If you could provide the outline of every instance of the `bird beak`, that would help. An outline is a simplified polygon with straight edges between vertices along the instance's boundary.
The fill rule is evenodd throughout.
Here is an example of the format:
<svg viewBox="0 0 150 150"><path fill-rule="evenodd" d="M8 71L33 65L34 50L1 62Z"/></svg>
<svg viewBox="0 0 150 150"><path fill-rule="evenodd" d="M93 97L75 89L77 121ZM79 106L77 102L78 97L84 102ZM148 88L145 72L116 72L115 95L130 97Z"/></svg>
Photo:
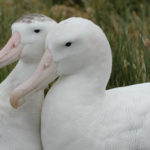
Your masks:
<svg viewBox="0 0 150 150"><path fill-rule="evenodd" d="M16 88L12 93L10 97L10 102L13 108L14 107L16 109L22 104L21 102L21 98L22 98L30 93L36 92L37 90L45 88L46 86L57 78L57 65L53 60L51 54L49 50L46 50L45 53L42 58L37 69L29 79L25 82Z"/></svg>
<svg viewBox="0 0 150 150"><path fill-rule="evenodd" d="M12 63L16 61L20 58L21 52L23 48L23 44L21 44L21 37L19 33L20 32L15 31L17 32L14 32L9 40L2 50L0 52L0 68L1 68Z"/></svg>

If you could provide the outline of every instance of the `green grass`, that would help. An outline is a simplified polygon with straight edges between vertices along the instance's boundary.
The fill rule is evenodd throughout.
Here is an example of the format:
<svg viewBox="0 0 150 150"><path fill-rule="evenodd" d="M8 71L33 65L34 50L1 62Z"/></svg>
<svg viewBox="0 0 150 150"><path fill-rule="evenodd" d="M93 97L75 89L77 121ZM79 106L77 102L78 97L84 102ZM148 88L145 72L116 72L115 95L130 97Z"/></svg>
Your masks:
<svg viewBox="0 0 150 150"><path fill-rule="evenodd" d="M51 17L58 21L73 16L83 16L91 19L103 29L107 36L110 43L112 49L113 59L113 65L111 78L109 82L108 87L109 88L128 85L150 81L150 11L149 0L26 0L22 1L18 0L0 0L0 33L1 37L0 44L0 48L2 48L9 38L11 32L10 28L12 23L18 18L25 14L32 13L42 13ZM0 82L4 79L12 69L14 65L11 65L0 70ZM60 14L59 11L53 11L60 8ZM70 13L63 13L68 11Z"/></svg>

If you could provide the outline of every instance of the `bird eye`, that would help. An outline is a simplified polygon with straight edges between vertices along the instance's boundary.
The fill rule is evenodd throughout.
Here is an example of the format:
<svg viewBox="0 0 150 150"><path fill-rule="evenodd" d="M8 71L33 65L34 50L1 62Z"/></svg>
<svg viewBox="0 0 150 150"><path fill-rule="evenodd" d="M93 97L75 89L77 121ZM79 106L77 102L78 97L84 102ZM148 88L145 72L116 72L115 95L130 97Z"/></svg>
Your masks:
<svg viewBox="0 0 150 150"><path fill-rule="evenodd" d="M70 47L72 43L71 42L67 42L65 45L66 47Z"/></svg>
<svg viewBox="0 0 150 150"><path fill-rule="evenodd" d="M39 33L40 31L40 29L35 29L34 31L35 33Z"/></svg>

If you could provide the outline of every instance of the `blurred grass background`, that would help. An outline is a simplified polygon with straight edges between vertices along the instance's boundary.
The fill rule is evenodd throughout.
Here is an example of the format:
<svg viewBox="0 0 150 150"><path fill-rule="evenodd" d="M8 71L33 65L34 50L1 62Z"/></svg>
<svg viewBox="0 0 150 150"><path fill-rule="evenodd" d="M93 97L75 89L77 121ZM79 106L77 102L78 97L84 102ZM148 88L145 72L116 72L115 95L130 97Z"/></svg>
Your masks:
<svg viewBox="0 0 150 150"><path fill-rule="evenodd" d="M17 19L23 15L31 13L41 13L51 17L57 21L60 21L69 17L74 16L79 16L84 17L90 19L100 26L106 34L110 43L112 49L113 59L113 65L111 77L107 88L111 88L121 86L129 85L137 83L148 82L150 81L150 0L21 0L0 0L0 37L1 35L0 44L0 48L2 48L9 38L11 34L11 24ZM13 68L14 64L1 69L0 70L0 81L4 81L3 80Z"/></svg>

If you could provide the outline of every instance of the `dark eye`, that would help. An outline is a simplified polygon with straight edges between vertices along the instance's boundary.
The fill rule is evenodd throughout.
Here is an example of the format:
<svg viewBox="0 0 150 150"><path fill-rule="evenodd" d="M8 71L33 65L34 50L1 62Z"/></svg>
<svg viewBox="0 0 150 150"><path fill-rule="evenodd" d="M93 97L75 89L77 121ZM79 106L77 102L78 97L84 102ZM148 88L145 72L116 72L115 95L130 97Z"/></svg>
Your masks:
<svg viewBox="0 0 150 150"><path fill-rule="evenodd" d="M71 42L67 42L65 45L66 47L70 47L72 43Z"/></svg>
<svg viewBox="0 0 150 150"><path fill-rule="evenodd" d="M38 33L42 30L38 29L35 29L34 32L36 33Z"/></svg>

